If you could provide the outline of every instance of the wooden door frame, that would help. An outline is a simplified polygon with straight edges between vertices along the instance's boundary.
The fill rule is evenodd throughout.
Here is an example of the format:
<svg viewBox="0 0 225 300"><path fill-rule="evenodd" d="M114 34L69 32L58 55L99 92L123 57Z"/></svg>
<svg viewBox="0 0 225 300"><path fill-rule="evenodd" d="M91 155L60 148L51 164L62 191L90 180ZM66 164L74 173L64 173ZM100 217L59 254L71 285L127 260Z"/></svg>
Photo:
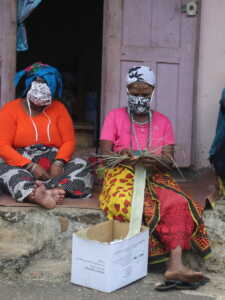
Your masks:
<svg viewBox="0 0 225 300"><path fill-rule="evenodd" d="M122 0L113 0L114 4L112 5L112 0L104 0L103 29L102 63L101 96L101 121L107 112L105 103L107 98L113 99L111 108L115 107L119 100L119 95L120 91L116 83L120 74L120 52L122 17L121 19L122 9ZM16 71L16 46L17 18L17 0L0 0L0 106L7 102L15 97L15 88L13 82L13 78ZM109 72L113 72L110 77L107 76ZM106 58L110 55L111 59Z"/></svg>
<svg viewBox="0 0 225 300"><path fill-rule="evenodd" d="M120 61L123 54L121 52L122 46L122 28L123 0L104 0L103 27L103 35L102 58L102 71L101 88L100 119L100 128L104 119L104 118L109 111L114 108L119 107L121 82L123 78L121 78L121 68ZM197 38L195 49L193 77L192 112L192 131L193 133L195 119L195 103L197 90L196 87L196 80L198 72L199 54L199 39L200 31L201 9L201 0L198 0L199 10L198 24L196 27L196 40ZM193 134L191 136L190 147L193 147ZM192 158L193 154L191 152L190 165L192 162ZM118 84L118 79L119 77L120 84Z"/></svg>
<svg viewBox="0 0 225 300"><path fill-rule="evenodd" d="M120 58L121 40L122 14L122 10L123 0L104 0L103 17L103 36L102 59L102 64L101 97L101 125L104 118L108 111L115 107L119 106L120 92L120 86L118 86L118 78L120 78L121 71L120 70ZM109 98L110 100L110 105L109 102ZM108 105L105 104L108 103Z"/></svg>
<svg viewBox="0 0 225 300"><path fill-rule="evenodd" d="M15 97L15 88L13 82L13 78L15 74L16 68L16 37L17 23L16 19L17 15L17 0L1 0L0 3L0 101L1 99L0 105L2 105Z"/></svg>
<svg viewBox="0 0 225 300"><path fill-rule="evenodd" d="M117 83L120 76L120 65L119 63L120 59L121 37L122 15L122 8L123 0L104 0L103 31L102 63L101 98L101 121L109 110L119 105L120 89ZM16 71L16 37L17 23L16 19L17 11L17 0L1 0L0 3L0 101L1 99L0 105L2 105L15 97L15 88L12 81ZM110 99L111 104L106 106L107 99Z"/></svg>

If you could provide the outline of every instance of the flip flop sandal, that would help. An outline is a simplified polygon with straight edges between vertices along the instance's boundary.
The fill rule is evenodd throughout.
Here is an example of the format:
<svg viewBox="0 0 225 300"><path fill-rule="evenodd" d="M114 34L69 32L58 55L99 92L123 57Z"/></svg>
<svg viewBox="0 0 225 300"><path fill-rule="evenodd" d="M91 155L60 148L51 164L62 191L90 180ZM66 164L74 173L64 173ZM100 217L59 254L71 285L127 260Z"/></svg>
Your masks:
<svg viewBox="0 0 225 300"><path fill-rule="evenodd" d="M171 280L168 280L162 283L157 283L155 286L155 290L160 291L167 291L176 289L176 282Z"/></svg>
<svg viewBox="0 0 225 300"><path fill-rule="evenodd" d="M177 281L175 282L177 282L176 287L178 289L193 289L193 290L198 288L199 287L204 285L210 281L211 280L207 277L203 277L202 280L201 280L194 282Z"/></svg>
<svg viewBox="0 0 225 300"><path fill-rule="evenodd" d="M210 278L209 278L205 276L204 275L203 279L198 282L200 286L201 285L202 286L209 282L210 282Z"/></svg>
<svg viewBox="0 0 225 300"><path fill-rule="evenodd" d="M176 289L179 290L195 290L201 285L200 282L190 282L180 281L176 281Z"/></svg>
<svg viewBox="0 0 225 300"><path fill-rule="evenodd" d="M194 290L200 287L201 286L202 286L209 282L211 280L207 277L203 277L203 279L199 281L193 282L176 281L176 289L185 290Z"/></svg>
<svg viewBox="0 0 225 300"><path fill-rule="evenodd" d="M202 286L209 282L211 280L207 277L204 277L201 281L193 282L188 282L177 280L167 280L163 282L165 283L160 283L156 284L155 289L155 290L160 291L179 290L195 290L201 286Z"/></svg>

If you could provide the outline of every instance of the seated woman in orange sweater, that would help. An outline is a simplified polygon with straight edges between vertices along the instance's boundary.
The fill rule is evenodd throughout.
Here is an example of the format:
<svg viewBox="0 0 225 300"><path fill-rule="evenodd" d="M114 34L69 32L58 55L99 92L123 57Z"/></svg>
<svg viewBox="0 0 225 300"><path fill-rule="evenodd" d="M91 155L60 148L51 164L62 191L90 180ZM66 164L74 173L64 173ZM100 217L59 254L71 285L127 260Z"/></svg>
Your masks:
<svg viewBox="0 0 225 300"><path fill-rule="evenodd" d="M54 208L57 204L61 204L66 194L73 197L86 197L90 195L92 186L92 177L90 173L87 169L87 163L83 160L79 158L71 159L75 149L75 139L73 123L65 107L61 102L51 99L60 96L62 91L62 82L60 73L53 67L40 63L36 63L22 71L18 72L15 77L15 85L22 84L22 97L6 103L0 111L0 189L9 193L19 202L26 200L37 203L46 208Z"/></svg>

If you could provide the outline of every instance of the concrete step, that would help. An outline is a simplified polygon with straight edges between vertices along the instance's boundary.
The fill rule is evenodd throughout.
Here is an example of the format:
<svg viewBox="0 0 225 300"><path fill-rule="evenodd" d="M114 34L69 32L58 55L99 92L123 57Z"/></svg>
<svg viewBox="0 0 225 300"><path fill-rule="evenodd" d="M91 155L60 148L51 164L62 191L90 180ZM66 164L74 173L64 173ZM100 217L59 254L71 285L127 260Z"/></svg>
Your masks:
<svg viewBox="0 0 225 300"><path fill-rule="evenodd" d="M52 210L45 210L37 206L29 207L0 207L0 278L51 281L68 281L70 275L71 249L72 233L82 228L104 221L105 218L101 210L97 209L58 207ZM221 199L214 210L206 210L204 218L212 244L213 252L211 257L205 262L193 253L186 253L184 257L187 264L193 268L212 273L225 274L225 201Z"/></svg>
<svg viewBox="0 0 225 300"><path fill-rule="evenodd" d="M69 262L71 259L71 249L72 233L80 229L103 221L105 218L101 210L97 209L64 208L58 207L51 211L43 209L39 207L0 207L0 275L12 278L19 278L29 266L28 273L33 264L39 265L39 262L45 260L54 261L58 261L59 265L63 266L62 269L67 269L67 274L69 271Z"/></svg>
<svg viewBox="0 0 225 300"><path fill-rule="evenodd" d="M68 257L63 260L55 259L50 259L46 258L42 259L34 259L25 269L20 276L22 280L27 281L36 280L36 281L59 282L69 282L70 280L70 276L71 262L69 257Z"/></svg>

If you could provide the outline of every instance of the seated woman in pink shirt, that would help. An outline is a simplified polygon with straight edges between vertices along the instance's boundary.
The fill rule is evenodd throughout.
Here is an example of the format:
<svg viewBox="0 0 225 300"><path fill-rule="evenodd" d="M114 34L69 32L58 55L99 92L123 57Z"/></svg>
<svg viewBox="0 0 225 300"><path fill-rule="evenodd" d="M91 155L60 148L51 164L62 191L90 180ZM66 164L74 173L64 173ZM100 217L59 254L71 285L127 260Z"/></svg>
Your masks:
<svg viewBox="0 0 225 300"><path fill-rule="evenodd" d="M152 70L145 66L138 66L130 69L127 76L128 107L114 109L106 116L100 136L100 145L101 153L108 154L113 152L126 153L131 159L113 168L109 168L105 173L103 187L100 197L100 206L108 218L123 221L129 221L130 217L134 175L134 153L143 150L154 151L166 165L171 163L173 155L175 140L170 120L164 115L156 111L151 110L150 105L155 85L155 76ZM150 229L149 263L158 263L168 260L168 267L164 275L166 280L179 280L185 282L197 282L203 280L203 274L192 270L185 267L182 261L182 251L194 247L203 258L210 254L209 242L202 218L203 207L188 197L179 187L161 163L151 158L145 158L141 161L147 169L148 179L145 186L144 210L143 221Z"/></svg>

